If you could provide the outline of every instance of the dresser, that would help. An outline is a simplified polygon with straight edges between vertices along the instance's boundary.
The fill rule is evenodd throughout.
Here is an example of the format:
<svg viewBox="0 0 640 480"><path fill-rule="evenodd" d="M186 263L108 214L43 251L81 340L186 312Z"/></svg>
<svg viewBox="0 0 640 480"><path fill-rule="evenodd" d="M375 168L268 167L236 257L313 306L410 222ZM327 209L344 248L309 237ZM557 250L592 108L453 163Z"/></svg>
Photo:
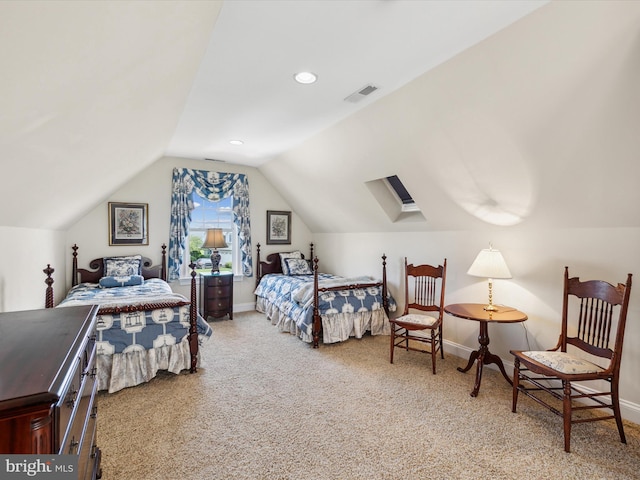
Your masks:
<svg viewBox="0 0 640 480"><path fill-rule="evenodd" d="M100 464L101 454L96 442L97 404L96 359L95 336L97 305L0 313L0 454L65 454L78 456L78 480L101 478Z"/></svg>
<svg viewBox="0 0 640 480"><path fill-rule="evenodd" d="M233 274L206 274L201 274L200 294L201 296L201 314L206 321L208 317L221 318L228 314L230 319L233 319Z"/></svg>

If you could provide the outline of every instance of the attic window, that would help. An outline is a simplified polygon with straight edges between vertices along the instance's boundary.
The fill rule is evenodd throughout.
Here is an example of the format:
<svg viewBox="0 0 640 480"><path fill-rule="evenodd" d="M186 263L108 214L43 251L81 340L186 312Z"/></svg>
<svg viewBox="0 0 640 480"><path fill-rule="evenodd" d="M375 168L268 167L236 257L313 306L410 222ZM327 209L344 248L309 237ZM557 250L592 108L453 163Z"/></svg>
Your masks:
<svg viewBox="0 0 640 480"><path fill-rule="evenodd" d="M366 182L366 185L378 202L380 206L385 212L393 223L408 222L422 222L426 221L424 216L408 191L398 176L394 175Z"/></svg>
<svg viewBox="0 0 640 480"><path fill-rule="evenodd" d="M398 199L401 204L401 209L403 212L418 211L420 210L415 203L413 199L402 182L401 181L398 176L394 175L385 178L389 186Z"/></svg>

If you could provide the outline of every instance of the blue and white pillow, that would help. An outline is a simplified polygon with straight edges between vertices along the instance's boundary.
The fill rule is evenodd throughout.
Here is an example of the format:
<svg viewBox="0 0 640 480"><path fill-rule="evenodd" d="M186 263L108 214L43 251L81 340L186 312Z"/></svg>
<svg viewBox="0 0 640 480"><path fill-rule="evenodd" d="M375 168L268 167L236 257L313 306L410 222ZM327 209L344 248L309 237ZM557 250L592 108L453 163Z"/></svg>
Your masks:
<svg viewBox="0 0 640 480"><path fill-rule="evenodd" d="M284 260L287 265L288 275L306 275L313 274L310 264L310 262L304 259L288 258Z"/></svg>
<svg viewBox="0 0 640 480"><path fill-rule="evenodd" d="M300 251L295 251L291 252L279 253L279 254L281 261L281 265L283 274L288 275L290 275L289 271L289 267L287 265L286 261L288 258L301 259L302 255Z"/></svg>
<svg viewBox="0 0 640 480"><path fill-rule="evenodd" d="M141 255L136 255L132 256L108 257L104 257L104 271L103 273L104 277L120 277L136 275L141 275L141 269L142 259Z"/></svg>
<svg viewBox="0 0 640 480"><path fill-rule="evenodd" d="M108 276L102 277L99 281L99 286L102 288L108 288L129 286L142 285L144 282L144 277L140 275L132 275L128 276Z"/></svg>

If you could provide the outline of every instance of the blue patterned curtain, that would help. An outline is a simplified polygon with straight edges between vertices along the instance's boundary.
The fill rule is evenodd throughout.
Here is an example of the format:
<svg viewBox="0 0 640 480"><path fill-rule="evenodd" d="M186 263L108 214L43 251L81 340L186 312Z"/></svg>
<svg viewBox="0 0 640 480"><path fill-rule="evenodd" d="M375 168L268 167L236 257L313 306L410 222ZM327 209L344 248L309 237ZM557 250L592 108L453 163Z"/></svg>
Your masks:
<svg viewBox="0 0 640 480"><path fill-rule="evenodd" d="M173 171L172 184L170 234L168 261L169 280L179 279L183 253L194 206L191 195L194 190L201 196L213 201L218 201L230 195L233 195L233 220L238 230L238 245L241 254L242 270L244 276L252 276L251 232L250 231L248 178L243 174L213 172L175 167Z"/></svg>

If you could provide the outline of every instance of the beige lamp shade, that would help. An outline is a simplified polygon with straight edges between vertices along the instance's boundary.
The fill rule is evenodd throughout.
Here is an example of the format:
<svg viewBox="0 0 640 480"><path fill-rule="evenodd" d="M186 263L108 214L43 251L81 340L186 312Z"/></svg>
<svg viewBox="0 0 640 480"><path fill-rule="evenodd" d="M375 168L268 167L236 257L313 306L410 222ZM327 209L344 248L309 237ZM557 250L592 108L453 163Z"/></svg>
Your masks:
<svg viewBox="0 0 640 480"><path fill-rule="evenodd" d="M506 263L500 251L491 247L481 250L466 273L472 276L496 279L504 279L513 278Z"/></svg>
<svg viewBox="0 0 640 480"><path fill-rule="evenodd" d="M488 249L481 250L467 272L470 276L482 277L487 278L489 291L488 296L489 303L483 308L488 311L496 311L497 309L493 304L493 291L492 287L493 279L507 279L512 277L508 267L500 251L493 249L491 244Z"/></svg>
<svg viewBox="0 0 640 480"><path fill-rule="evenodd" d="M214 249L221 248L227 248L228 246L224 238L223 232L221 228L215 228L211 229L208 229L203 246L203 248L210 248Z"/></svg>

